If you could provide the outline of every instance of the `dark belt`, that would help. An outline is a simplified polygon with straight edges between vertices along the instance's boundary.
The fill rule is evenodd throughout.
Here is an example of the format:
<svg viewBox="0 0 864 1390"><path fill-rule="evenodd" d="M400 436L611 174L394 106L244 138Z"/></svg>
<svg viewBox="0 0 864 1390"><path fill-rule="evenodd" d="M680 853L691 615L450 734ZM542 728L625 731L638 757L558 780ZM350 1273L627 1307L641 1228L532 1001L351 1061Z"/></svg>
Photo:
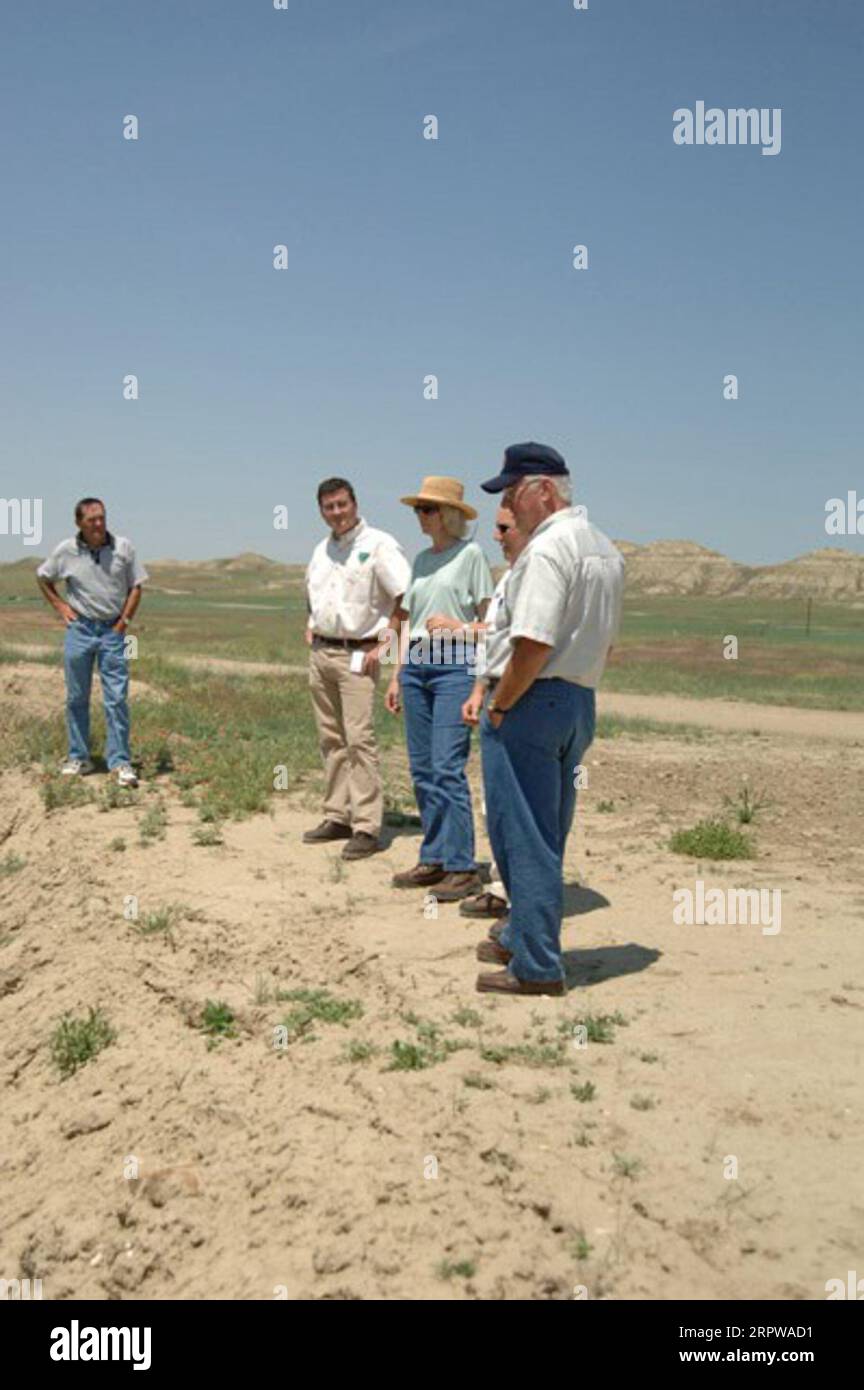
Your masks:
<svg viewBox="0 0 864 1390"><path fill-rule="evenodd" d="M315 643L326 646L336 646L350 650L366 648L379 645L377 638L358 639L327 637L313 632L313 646Z"/></svg>

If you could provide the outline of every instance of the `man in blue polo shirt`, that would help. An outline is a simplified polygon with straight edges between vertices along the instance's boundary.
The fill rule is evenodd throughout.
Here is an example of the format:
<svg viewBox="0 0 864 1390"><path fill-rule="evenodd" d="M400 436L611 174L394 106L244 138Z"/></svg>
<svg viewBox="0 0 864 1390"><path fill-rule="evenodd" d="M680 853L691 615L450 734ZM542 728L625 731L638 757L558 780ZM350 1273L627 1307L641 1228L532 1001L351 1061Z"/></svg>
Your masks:
<svg viewBox="0 0 864 1390"><path fill-rule="evenodd" d="M76 505L75 518L79 528L75 537L62 541L36 572L41 591L66 626L64 657L67 698L68 757L60 771L69 777L94 771L90 755L90 697L94 662L98 662L107 730L106 760L110 771L116 770L119 785L130 787L138 785L129 750L128 669L124 635L141 599L141 587L148 577L129 539L109 533L104 504L97 498L84 498ZM66 598L61 597L55 586L59 582L66 582Z"/></svg>

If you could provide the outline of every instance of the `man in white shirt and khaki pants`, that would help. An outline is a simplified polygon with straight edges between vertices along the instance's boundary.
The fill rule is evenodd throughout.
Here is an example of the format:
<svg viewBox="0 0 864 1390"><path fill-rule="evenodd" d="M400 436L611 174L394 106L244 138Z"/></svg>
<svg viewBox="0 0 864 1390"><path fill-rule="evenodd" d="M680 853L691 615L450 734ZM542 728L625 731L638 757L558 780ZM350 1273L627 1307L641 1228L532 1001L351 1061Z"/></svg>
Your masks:
<svg viewBox="0 0 864 1390"><path fill-rule="evenodd" d="M331 534L317 545L305 574L309 615L305 639L311 648L309 681L325 772L324 821L302 837L305 843L316 844L345 840L343 859L361 859L379 850L383 808L383 792L373 720L374 696L380 661L379 639L407 588L411 569L401 547L389 533L369 527L359 515L353 486L343 478L329 478L318 487L318 506Z"/></svg>
<svg viewBox="0 0 864 1390"><path fill-rule="evenodd" d="M491 694L481 718L481 746L488 829L492 850L511 904L509 914L477 948L478 959L507 967L478 975L477 990L519 996L560 995L566 992L560 944L564 847L575 809L577 772L595 733L595 691L621 619L624 560L610 540L587 520L583 508L570 506L570 477L562 455L547 446L531 442L507 448L500 474L482 485L485 491L500 495L529 541L512 568L493 622L497 640L486 672Z"/></svg>

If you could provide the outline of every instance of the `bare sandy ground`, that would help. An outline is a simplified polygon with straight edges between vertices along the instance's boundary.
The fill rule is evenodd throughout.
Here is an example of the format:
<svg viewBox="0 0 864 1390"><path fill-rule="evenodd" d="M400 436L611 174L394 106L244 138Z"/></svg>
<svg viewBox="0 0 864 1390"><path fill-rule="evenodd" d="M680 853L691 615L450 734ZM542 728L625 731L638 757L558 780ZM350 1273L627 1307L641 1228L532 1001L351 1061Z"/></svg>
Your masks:
<svg viewBox="0 0 864 1390"><path fill-rule="evenodd" d="M91 806L44 812L35 771L2 776L0 860L17 855L25 866L0 878L0 1005L3 1021L0 1273L42 1278L45 1298L288 1298L569 1299L581 1285L591 1298L824 1299L826 1280L860 1267L864 1245L861 1089L864 1042L864 858L861 833L863 747L832 737L788 738L801 712L780 732L759 708L761 735L715 734L696 744L667 739L598 741L588 755L589 778L568 850L566 942L570 990L565 1000L504 1001L474 994L475 946L485 929L444 904L428 919L419 896L390 890L390 873L415 862L416 832L402 830L375 859L343 866L336 848L302 846L301 831L319 818L312 787L277 796L273 814L225 827L223 847L194 846L195 814L162 784L170 816L165 839L143 847L137 829L154 793L106 814ZM667 850L670 831L716 811L745 775L771 800L756 822L757 860L701 867ZM767 937L758 926L674 926L671 893L700 877L710 886L782 888L782 931ZM65 1082L53 1067L47 1041L59 1016L102 1006L118 1033L114 1044ZM291 1009L274 991L321 987L364 1008L348 1025L316 1023L313 1038L274 1050L273 1031ZM427 1070L387 1070L393 1041L418 1041L416 1019L462 1045ZM198 1025L205 1000L227 1000L238 1018L238 1035L209 1050ZM124 914L133 895L143 915L174 903L184 909L171 934L139 935ZM621 1013L613 1042L573 1046L572 1028L587 1016ZM345 1060L349 1041L379 1049L365 1061ZM656 716L656 702L640 701L634 712ZM520 1060L501 1049L533 1044ZM591 1082L593 1100L572 1093Z"/></svg>

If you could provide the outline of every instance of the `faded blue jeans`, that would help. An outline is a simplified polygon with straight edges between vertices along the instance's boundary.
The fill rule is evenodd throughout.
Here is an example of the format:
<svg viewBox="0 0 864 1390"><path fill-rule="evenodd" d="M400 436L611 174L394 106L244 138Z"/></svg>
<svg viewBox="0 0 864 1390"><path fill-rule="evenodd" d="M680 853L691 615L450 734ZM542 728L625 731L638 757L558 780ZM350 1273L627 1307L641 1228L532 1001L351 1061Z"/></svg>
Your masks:
<svg viewBox="0 0 864 1390"><path fill-rule="evenodd" d="M508 968L520 980L554 980L563 978L560 939L562 910L564 845L574 816L576 771L593 739L595 726L595 690L557 678L538 679L505 715L498 729L493 728L485 709L481 719L481 746L488 832L493 855L510 900L510 914L498 940L513 956Z"/></svg>
<svg viewBox="0 0 864 1390"><path fill-rule="evenodd" d="M476 868L473 816L466 767L470 746L470 728L462 722L461 708L474 686L474 667L467 664L427 664L406 664L400 673L410 768L424 835L419 855L421 864L441 864L447 872L469 872Z"/></svg>
<svg viewBox="0 0 864 1390"><path fill-rule="evenodd" d="M90 758L90 699L94 661L98 663L107 731L106 759L109 769L130 763L128 694L129 676L123 633L114 631L111 623L80 617L66 626L64 658L67 697L66 706L69 758L83 760Z"/></svg>

